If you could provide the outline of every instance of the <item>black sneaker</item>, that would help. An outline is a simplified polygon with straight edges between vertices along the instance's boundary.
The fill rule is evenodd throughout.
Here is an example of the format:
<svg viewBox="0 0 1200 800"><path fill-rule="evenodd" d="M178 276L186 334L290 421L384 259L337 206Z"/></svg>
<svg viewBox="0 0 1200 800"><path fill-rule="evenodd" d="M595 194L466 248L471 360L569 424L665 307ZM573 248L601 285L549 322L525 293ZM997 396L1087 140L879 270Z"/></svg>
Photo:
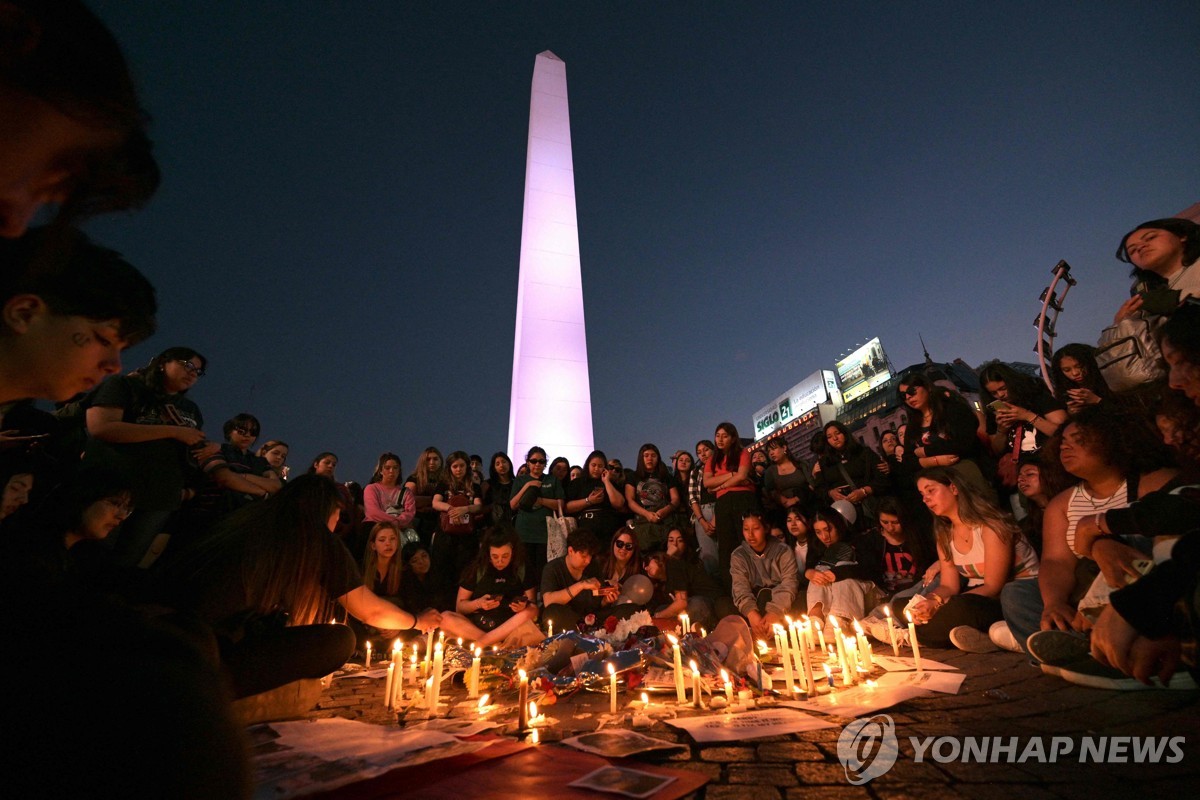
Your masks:
<svg viewBox="0 0 1200 800"><path fill-rule="evenodd" d="M1165 685L1156 678L1151 679L1151 685L1145 684L1117 669L1103 665L1089 657L1069 664L1054 667L1058 676L1072 683L1093 688L1120 690L1170 689L1175 690L1194 690L1198 685L1187 671L1177 671ZM1043 664L1043 671L1048 666Z"/></svg>
<svg viewBox="0 0 1200 800"><path fill-rule="evenodd" d="M1090 645L1088 639L1078 635L1056 630L1036 631L1027 638L1026 646L1031 656L1041 663L1044 672L1057 675L1056 668L1083 659L1090 659Z"/></svg>

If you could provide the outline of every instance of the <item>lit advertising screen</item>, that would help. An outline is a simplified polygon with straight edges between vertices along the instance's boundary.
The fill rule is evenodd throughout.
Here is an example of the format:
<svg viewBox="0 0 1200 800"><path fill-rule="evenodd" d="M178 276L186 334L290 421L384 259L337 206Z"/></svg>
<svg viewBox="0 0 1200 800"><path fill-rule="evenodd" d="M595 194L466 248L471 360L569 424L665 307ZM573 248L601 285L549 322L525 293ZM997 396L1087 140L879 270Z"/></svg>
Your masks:
<svg viewBox="0 0 1200 800"><path fill-rule="evenodd" d="M857 349L852 353L836 363L836 370L844 401L849 402L876 387L888 381L892 376L888 367L888 362L878 336Z"/></svg>
<svg viewBox="0 0 1200 800"><path fill-rule="evenodd" d="M787 424L828 400L827 382L822 372L817 372L802 381L786 393L778 397L769 404L756 412L753 418L755 441L762 440Z"/></svg>

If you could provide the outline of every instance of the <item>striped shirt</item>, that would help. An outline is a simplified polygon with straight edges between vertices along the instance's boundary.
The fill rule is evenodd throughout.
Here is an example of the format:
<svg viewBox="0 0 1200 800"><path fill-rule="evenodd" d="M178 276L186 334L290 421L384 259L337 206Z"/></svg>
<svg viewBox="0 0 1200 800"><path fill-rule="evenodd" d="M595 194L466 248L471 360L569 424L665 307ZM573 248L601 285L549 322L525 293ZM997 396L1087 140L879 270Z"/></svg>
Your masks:
<svg viewBox="0 0 1200 800"><path fill-rule="evenodd" d="M1085 489L1082 483L1073 488L1069 503L1066 512L1068 523L1066 531L1066 541L1069 549L1075 554L1074 546L1076 527L1079 520L1084 517L1101 513L1113 509L1122 508L1128 506L1128 483L1124 480L1113 494L1106 498L1096 499Z"/></svg>

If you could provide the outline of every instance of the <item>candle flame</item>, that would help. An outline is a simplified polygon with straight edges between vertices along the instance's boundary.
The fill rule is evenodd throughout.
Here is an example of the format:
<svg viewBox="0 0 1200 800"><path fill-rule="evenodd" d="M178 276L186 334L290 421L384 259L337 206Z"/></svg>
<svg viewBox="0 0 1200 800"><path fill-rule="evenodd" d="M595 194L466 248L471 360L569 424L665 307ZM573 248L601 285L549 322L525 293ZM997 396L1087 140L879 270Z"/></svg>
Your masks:
<svg viewBox="0 0 1200 800"><path fill-rule="evenodd" d="M694 672L698 672L698 666L696 660L690 660L689 663L690 669Z"/></svg>
<svg viewBox="0 0 1200 800"><path fill-rule="evenodd" d="M892 615L892 613L890 605L885 604L884 609L885 607L885 616L889 618L890 619Z"/></svg>
<svg viewBox="0 0 1200 800"><path fill-rule="evenodd" d="M640 698L642 702L644 707L649 705L649 698L647 693L644 692L640 694Z"/></svg>
<svg viewBox="0 0 1200 800"><path fill-rule="evenodd" d="M828 663L822 665L825 672L827 679L831 674L831 669Z"/></svg>
<svg viewBox="0 0 1200 800"><path fill-rule="evenodd" d="M536 702L530 700L529 705L529 714L531 719L535 719L538 715L538 710Z"/></svg>
<svg viewBox="0 0 1200 800"><path fill-rule="evenodd" d="M457 646L461 647L463 643L463 639L461 637L457 638Z"/></svg>
<svg viewBox="0 0 1200 800"><path fill-rule="evenodd" d="M910 624L912 624L914 620L910 611L906 610L904 613L907 620Z"/></svg>
<svg viewBox="0 0 1200 800"><path fill-rule="evenodd" d="M727 684L729 681L729 675L726 669L721 669L720 673L722 682Z"/></svg>
<svg viewBox="0 0 1200 800"><path fill-rule="evenodd" d="M607 669L609 676L615 675L615 666L611 663L607 663Z"/></svg>
<svg viewBox="0 0 1200 800"><path fill-rule="evenodd" d="M490 699L490 694L484 694L479 698L478 707L481 712L488 704Z"/></svg>
<svg viewBox="0 0 1200 800"><path fill-rule="evenodd" d="M673 634L668 634L668 638L673 646L678 646L679 641Z"/></svg>
<svg viewBox="0 0 1200 800"><path fill-rule="evenodd" d="M829 619L830 622L835 631L840 631L840 624L836 616L831 616Z"/></svg>
<svg viewBox="0 0 1200 800"><path fill-rule="evenodd" d="M518 669L519 678L523 681L527 679L527 675L526 671L522 669Z"/></svg>
<svg viewBox="0 0 1200 800"><path fill-rule="evenodd" d="M864 635L864 630L859 621L855 620L853 624L853 627L857 635Z"/></svg>
<svg viewBox="0 0 1200 800"><path fill-rule="evenodd" d="M393 654L402 650L401 643L399 639L395 639L392 650Z"/></svg>
<svg viewBox="0 0 1200 800"><path fill-rule="evenodd" d="M540 739L538 730L534 729L532 733L530 739L531 743L536 745L540 743Z"/></svg>

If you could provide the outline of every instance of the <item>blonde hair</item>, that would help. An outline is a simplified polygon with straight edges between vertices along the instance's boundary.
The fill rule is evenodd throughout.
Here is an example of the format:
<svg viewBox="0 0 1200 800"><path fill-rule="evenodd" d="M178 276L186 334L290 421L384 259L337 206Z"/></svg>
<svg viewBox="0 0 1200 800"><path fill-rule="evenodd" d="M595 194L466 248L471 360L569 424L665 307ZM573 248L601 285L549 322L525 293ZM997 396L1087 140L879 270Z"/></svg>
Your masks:
<svg viewBox="0 0 1200 800"><path fill-rule="evenodd" d="M918 473L917 480L925 479L955 488L957 492L957 510L959 518L965 525L987 527L993 531L1005 545L1015 544L1022 535L1014 519L981 494L972 486L963 482L957 473L944 468L931 468ZM947 554L952 554L951 543L952 523L950 518L934 515L934 530L938 546Z"/></svg>

